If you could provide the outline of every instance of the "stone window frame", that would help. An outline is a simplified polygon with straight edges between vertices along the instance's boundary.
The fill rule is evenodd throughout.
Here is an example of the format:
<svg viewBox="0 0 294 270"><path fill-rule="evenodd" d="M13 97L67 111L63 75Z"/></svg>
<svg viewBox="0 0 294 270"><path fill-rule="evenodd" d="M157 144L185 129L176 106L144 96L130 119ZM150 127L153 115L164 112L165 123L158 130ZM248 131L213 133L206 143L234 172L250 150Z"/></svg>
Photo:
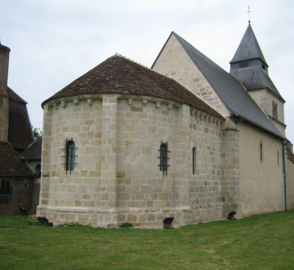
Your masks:
<svg viewBox="0 0 294 270"><path fill-rule="evenodd" d="M198 147L194 146L192 148L192 173L193 175L196 174L196 154L197 148Z"/></svg>
<svg viewBox="0 0 294 270"><path fill-rule="evenodd" d="M278 107L276 102L272 101L272 117L276 119L278 119Z"/></svg>
<svg viewBox="0 0 294 270"><path fill-rule="evenodd" d="M71 140L68 140L66 144L66 175L69 170L70 174L74 169L76 163L75 162L75 153L76 147L74 142L72 138Z"/></svg>
<svg viewBox="0 0 294 270"><path fill-rule="evenodd" d="M260 162L262 163L264 159L264 153L263 144L262 140L260 140L259 149Z"/></svg>
<svg viewBox="0 0 294 270"><path fill-rule="evenodd" d="M160 149L158 149L159 153L159 162L160 162L158 166L159 166L160 171L162 171L164 176L165 173L167 176L167 170L170 165L168 165L168 159L171 159L168 157L168 153L172 152L170 151L168 151L168 144L167 142L165 143L162 142L160 145Z"/></svg>
<svg viewBox="0 0 294 270"><path fill-rule="evenodd" d="M279 155L280 157L279 151L277 151L277 166L279 166Z"/></svg>

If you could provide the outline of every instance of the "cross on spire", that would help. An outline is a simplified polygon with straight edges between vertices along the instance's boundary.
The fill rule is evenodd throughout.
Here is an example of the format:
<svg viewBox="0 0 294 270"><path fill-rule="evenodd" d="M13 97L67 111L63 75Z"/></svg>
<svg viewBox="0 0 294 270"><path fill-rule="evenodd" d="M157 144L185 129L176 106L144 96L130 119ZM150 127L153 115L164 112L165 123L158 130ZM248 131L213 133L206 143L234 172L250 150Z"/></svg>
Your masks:
<svg viewBox="0 0 294 270"><path fill-rule="evenodd" d="M251 12L254 10L250 10L250 4L248 7L248 11L245 12L249 14L248 15L249 21L248 21L250 25L251 20L250 22L250 12Z"/></svg>

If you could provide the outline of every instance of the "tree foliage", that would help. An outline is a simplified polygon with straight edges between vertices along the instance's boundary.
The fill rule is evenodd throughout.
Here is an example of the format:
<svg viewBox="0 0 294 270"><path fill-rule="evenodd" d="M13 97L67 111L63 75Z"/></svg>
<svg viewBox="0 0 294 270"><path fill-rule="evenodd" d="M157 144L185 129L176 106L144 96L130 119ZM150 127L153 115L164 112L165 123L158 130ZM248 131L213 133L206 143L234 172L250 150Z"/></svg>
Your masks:
<svg viewBox="0 0 294 270"><path fill-rule="evenodd" d="M42 135L42 130L41 132L40 128L36 128L33 126L32 125L32 130L34 138L37 139L41 137Z"/></svg>

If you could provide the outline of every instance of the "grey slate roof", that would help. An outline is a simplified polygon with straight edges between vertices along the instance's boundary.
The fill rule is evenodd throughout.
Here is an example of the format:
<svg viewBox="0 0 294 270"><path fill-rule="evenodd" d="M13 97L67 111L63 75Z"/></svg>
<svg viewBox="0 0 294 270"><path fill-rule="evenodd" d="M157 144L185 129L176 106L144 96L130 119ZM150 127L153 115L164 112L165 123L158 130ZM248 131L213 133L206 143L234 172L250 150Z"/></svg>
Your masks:
<svg viewBox="0 0 294 270"><path fill-rule="evenodd" d="M249 24L245 33L234 56L230 63L242 61L251 59L260 58L268 67L268 65L262 52L259 45L252 28L250 24Z"/></svg>
<svg viewBox="0 0 294 270"><path fill-rule="evenodd" d="M261 63L263 62L268 66L259 45L252 29L251 25L249 24L241 42L231 62L231 69L230 74L238 80L246 87L247 91L262 89L268 89L284 102L285 101L271 80L268 74L267 69L263 70ZM238 62L249 61L250 59L250 64L246 67L240 68Z"/></svg>
<svg viewBox="0 0 294 270"><path fill-rule="evenodd" d="M270 78L262 69L257 67L252 68L248 67L250 68L245 68L231 71L230 74L242 83L248 91L262 89L268 88L269 89L284 102L286 102L285 101L279 92Z"/></svg>
<svg viewBox="0 0 294 270"><path fill-rule="evenodd" d="M41 160L42 144L42 137L40 137L37 139L30 145L28 147L25 151L20 154L21 159L26 160Z"/></svg>
<svg viewBox="0 0 294 270"><path fill-rule="evenodd" d="M172 32L178 40L191 59L208 81L226 106L230 110L231 114L242 118L249 123L262 129L284 140L285 138L257 105L251 97L246 91L240 82L233 77L196 49L186 41L175 33Z"/></svg>

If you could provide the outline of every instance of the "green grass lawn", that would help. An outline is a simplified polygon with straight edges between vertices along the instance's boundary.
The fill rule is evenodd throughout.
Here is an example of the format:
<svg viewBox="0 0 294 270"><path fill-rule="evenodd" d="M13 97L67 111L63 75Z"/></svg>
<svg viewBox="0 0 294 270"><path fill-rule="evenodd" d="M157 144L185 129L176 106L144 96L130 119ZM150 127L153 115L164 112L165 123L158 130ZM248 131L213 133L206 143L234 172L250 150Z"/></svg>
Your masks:
<svg viewBox="0 0 294 270"><path fill-rule="evenodd" d="M177 229L164 230L127 228L109 229L93 228L89 226L72 226L44 227L27 217L13 216L0 216L0 269L121 269L255 269L294 269L294 211L286 211L260 215L233 221L219 221L188 226Z"/></svg>

